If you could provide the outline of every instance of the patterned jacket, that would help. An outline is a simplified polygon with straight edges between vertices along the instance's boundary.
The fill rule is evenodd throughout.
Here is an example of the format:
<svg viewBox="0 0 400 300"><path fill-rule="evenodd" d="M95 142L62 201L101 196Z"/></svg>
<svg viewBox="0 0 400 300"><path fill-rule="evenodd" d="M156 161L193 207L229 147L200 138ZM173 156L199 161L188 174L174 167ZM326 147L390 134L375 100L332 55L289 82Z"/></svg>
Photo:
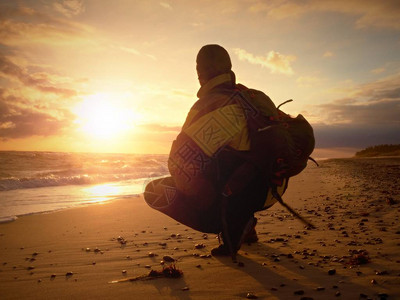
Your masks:
<svg viewBox="0 0 400 300"><path fill-rule="evenodd" d="M250 150L251 145L247 123L247 114L257 111L267 115L276 115L276 108L267 95L255 90L249 90L241 85L236 85L233 77L229 72L215 77L202 86L198 92L199 100L194 104L189 112L181 131L172 145L169 158L169 170L179 191L190 198L194 198L198 208L206 210L222 193L227 181L234 171L246 161L246 155ZM243 106L243 96L251 101L255 94L263 99L262 101L254 101L247 106ZM258 102L263 104L257 105Z"/></svg>

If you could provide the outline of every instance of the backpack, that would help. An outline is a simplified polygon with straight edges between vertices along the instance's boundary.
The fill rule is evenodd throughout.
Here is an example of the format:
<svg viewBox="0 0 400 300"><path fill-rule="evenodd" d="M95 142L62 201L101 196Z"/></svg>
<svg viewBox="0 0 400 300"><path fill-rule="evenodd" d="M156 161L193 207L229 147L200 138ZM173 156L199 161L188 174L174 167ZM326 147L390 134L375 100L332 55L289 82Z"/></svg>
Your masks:
<svg viewBox="0 0 400 300"><path fill-rule="evenodd" d="M235 261L237 251L245 235L253 225L253 217L246 225L238 244L231 236L232 230L227 218L227 214L230 197L239 192L257 176L261 176L263 183L267 189L266 198L262 199L251 199L255 201L254 211L267 209L277 201L296 217L306 224L310 228L315 228L312 224L301 216L288 205L281 198L287 187L289 178L298 174L305 168L315 145L314 131L308 121L301 115L292 117L280 110L280 106L276 107L269 97L260 91L248 88L239 84L236 89L237 94L233 97L241 106L246 118L250 143L250 151L243 156L246 162L235 171L227 182L224 188L222 202L222 217L223 233L233 260Z"/></svg>
<svg viewBox="0 0 400 300"><path fill-rule="evenodd" d="M236 90L236 98L243 110L246 118L250 143L250 151L242 156L247 162L235 172L227 182L223 192L224 195L229 196L237 193L252 180L255 176L263 176L266 187L268 185L268 192L265 199L258 200L255 206L255 210L263 210L268 208L278 201L297 217L301 219L311 227L314 227L306 221L294 211L284 203L281 197L285 192L289 182L289 178L298 174L305 168L309 159L313 161L318 165L310 156L315 146L315 140L312 126L309 123L301 114L294 118L280 110L280 106L293 100L289 100L276 107L270 98L261 91L250 89L238 83Z"/></svg>
<svg viewBox="0 0 400 300"><path fill-rule="evenodd" d="M283 103L276 108L270 98L260 91L246 88L242 85L238 85L241 97L240 103L246 115L247 122L251 147L249 156L249 160L258 166L258 168L263 170L273 183L279 184L283 178L288 178L297 175L306 167L315 146L315 140L312 126L309 123L301 114L293 117L280 110L280 106L293 100L289 100Z"/></svg>

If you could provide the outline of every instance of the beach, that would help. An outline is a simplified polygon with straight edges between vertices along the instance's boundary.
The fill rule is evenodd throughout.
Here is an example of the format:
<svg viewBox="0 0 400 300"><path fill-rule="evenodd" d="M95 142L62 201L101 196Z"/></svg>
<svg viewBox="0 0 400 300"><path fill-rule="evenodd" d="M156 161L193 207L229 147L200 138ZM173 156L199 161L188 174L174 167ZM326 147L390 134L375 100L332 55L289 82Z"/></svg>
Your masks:
<svg viewBox="0 0 400 300"><path fill-rule="evenodd" d="M291 179L283 200L314 225L316 229L307 228L278 203L271 208L256 214L259 242L249 245L242 245L235 264L229 257L213 257L209 255L212 248L219 245L215 235L195 231L148 207L141 194L103 203L53 212L23 216L14 221L0 224L0 299L196 299L400 299L400 158L365 158L359 159L333 159L320 162L319 168L310 162L304 172ZM147 280L137 277L167 268L172 265L183 272L180 278L155 278ZM138 279L112 283L119 279Z"/></svg>

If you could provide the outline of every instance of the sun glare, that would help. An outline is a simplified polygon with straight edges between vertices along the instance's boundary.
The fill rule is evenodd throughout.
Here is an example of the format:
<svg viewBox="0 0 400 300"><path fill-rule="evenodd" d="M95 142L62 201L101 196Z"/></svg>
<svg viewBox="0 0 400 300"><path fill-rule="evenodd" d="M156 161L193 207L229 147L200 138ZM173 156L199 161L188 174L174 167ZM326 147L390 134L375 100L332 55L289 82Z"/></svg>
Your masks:
<svg viewBox="0 0 400 300"><path fill-rule="evenodd" d="M93 199L92 202L100 203L107 200L112 196L118 195L119 190L118 187L110 185L105 184L103 185L99 185L91 187L86 189L87 194Z"/></svg>
<svg viewBox="0 0 400 300"><path fill-rule="evenodd" d="M121 101L122 96L100 93L102 94L96 94L85 97L83 101L75 107L75 113L77 114L78 118L76 122L79 126L80 130L87 134L92 138L105 139L113 138L133 128L134 124L133 124L137 117L134 112L126 108Z"/></svg>

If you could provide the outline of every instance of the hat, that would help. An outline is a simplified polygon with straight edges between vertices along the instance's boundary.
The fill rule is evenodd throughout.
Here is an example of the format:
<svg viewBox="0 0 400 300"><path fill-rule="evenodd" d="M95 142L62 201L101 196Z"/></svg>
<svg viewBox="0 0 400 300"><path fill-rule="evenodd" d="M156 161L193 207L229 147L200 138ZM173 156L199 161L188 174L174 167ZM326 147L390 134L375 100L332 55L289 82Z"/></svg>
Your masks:
<svg viewBox="0 0 400 300"><path fill-rule="evenodd" d="M208 80L218 75L222 74L227 73L231 70L232 66L229 54L224 48L218 45L214 44L210 44L202 47L199 52L196 59L197 66L196 67L199 78L203 79Z"/></svg>

